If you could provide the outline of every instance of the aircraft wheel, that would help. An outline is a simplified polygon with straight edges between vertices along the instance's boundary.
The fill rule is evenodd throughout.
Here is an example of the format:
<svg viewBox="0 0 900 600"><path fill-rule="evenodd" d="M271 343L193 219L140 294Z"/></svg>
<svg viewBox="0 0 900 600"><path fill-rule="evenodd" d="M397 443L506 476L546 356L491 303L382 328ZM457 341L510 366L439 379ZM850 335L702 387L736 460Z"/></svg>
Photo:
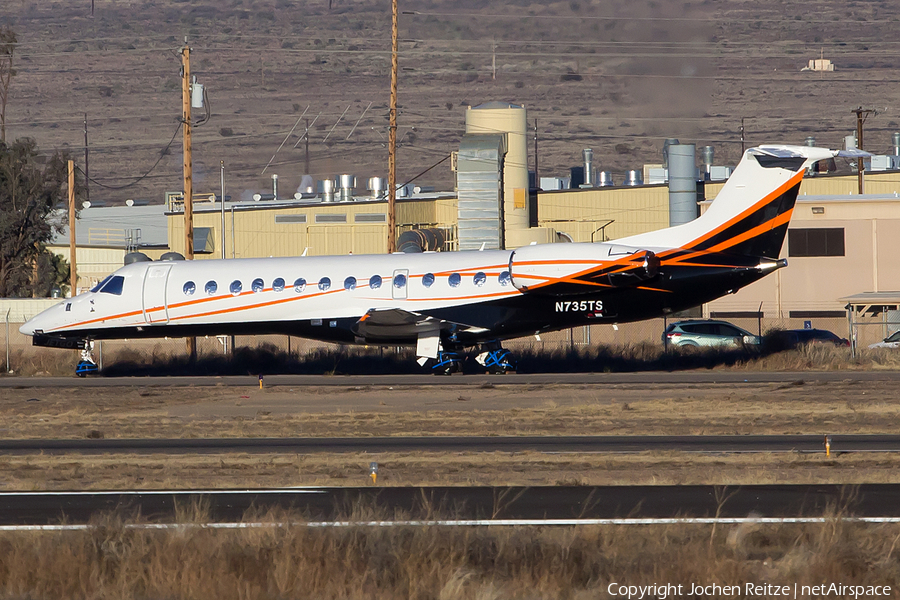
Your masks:
<svg viewBox="0 0 900 600"><path fill-rule="evenodd" d="M461 371L461 359L456 352L451 352L441 351L438 355L437 359L430 359L431 365L431 370L434 375L443 375L448 376L455 372Z"/></svg>

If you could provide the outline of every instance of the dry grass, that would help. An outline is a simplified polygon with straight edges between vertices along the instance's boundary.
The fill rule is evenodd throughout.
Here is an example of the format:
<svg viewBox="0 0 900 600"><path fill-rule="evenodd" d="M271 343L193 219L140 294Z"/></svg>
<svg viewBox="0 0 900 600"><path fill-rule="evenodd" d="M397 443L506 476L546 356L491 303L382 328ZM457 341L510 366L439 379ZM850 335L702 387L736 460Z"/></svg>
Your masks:
<svg viewBox="0 0 900 600"><path fill-rule="evenodd" d="M623 385L561 385L505 386L460 388L453 385L396 389L356 386L248 388L233 387L183 388L153 388L143 387L54 389L50 388L7 389L0 405L0 438L83 438L95 432L107 438L254 437L448 435L557 435L805 433L810 434L893 433L900 414L895 385L890 382L807 382L800 380L785 384Z"/></svg>
<svg viewBox="0 0 900 600"><path fill-rule="evenodd" d="M760 349L704 349L691 351L665 350L660 344L645 342L620 345L598 345L551 349L517 347L514 352L521 373L680 371L684 370L727 368L746 370L778 371L900 369L900 353L887 349L861 349L854 360L848 348L817 344L786 350L769 336ZM193 362L182 352L155 346L143 351L125 348L108 351L104 354L104 376L247 375L289 373L296 374L402 374L428 372L416 364L413 350L394 351L361 347L343 347L331 346L312 349L304 354L290 354L269 343L263 343L256 347L239 347L231 357L210 351L203 353ZM54 349L31 348L12 351L11 361L18 376L69 376L73 374L78 354ZM467 361L463 368L468 372L482 372L473 361Z"/></svg>
<svg viewBox="0 0 900 600"><path fill-rule="evenodd" d="M842 521L837 511L825 523L812 525L743 525L724 527L677 525L637 529L626 526L555 528L475 528L413 527L320 529L284 524L292 515L269 515L263 519L283 523L276 527L227 531L188 526L176 530L154 531L129 529L121 516L100 517L88 531L0 534L0 589L5 597L76 598L216 598L220 600L286 598L399 598L447 600L517 598L592 598L604 595L610 582L644 585L666 583L685 586L684 597L692 584L729 584L760 583L814 585L829 583L900 586L900 566L896 545L900 532L898 525L873 526ZM183 514L181 520L203 519L203 509ZM371 518L371 513L359 510L356 517Z"/></svg>
<svg viewBox="0 0 900 600"><path fill-rule="evenodd" d="M543 454L536 452L502 453L360 453L299 455L273 454L179 455L145 455L123 454L90 456L70 455L0 456L0 476L6 490L139 489L215 489L256 487L313 486L371 486L367 467L372 460L379 463L378 486L408 486L669 485L705 484L710 485L771 484L799 483L812 484L900 483L900 457L887 453L834 454L830 459L823 454L695 454L672 451L625 454Z"/></svg>

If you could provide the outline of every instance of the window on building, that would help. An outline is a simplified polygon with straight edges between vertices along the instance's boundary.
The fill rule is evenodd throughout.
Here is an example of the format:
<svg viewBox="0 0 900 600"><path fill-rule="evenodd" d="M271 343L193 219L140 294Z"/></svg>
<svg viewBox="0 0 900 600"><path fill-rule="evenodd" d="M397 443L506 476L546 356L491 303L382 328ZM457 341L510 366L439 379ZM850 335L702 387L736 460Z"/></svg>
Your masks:
<svg viewBox="0 0 900 600"><path fill-rule="evenodd" d="M194 294L196 290L196 286L193 281L189 281L184 284L183 289L183 293L188 296L190 296Z"/></svg>
<svg viewBox="0 0 900 600"><path fill-rule="evenodd" d="M307 285L307 281L303 278L297 278L294 283L294 289L296 293L302 293Z"/></svg>
<svg viewBox="0 0 900 600"><path fill-rule="evenodd" d="M845 249L844 228L806 228L804 229L788 229L788 257L796 257L845 256Z"/></svg>
<svg viewBox="0 0 900 600"><path fill-rule="evenodd" d="M435 280L435 276L431 273L427 273L423 275L422 282L423 286L427 288L432 286Z"/></svg>
<svg viewBox="0 0 900 600"><path fill-rule="evenodd" d="M273 280L273 291L278 292L282 292L285 288L285 280L279 277Z"/></svg>
<svg viewBox="0 0 900 600"><path fill-rule="evenodd" d="M236 296L240 294L242 290L242 283L238 280L234 280L230 285L230 290L231 294Z"/></svg>
<svg viewBox="0 0 900 600"><path fill-rule="evenodd" d="M254 293L258 293L264 291L264 281L260 278L255 278L251 284L251 288Z"/></svg>
<svg viewBox="0 0 900 600"><path fill-rule="evenodd" d="M319 290L324 291L330 289L331 283L330 278L326 277L322 277L319 282L318 285Z"/></svg>
<svg viewBox="0 0 900 600"><path fill-rule="evenodd" d="M216 282L211 280L212 281L208 281L205 285L205 291L208 295L212 295L216 293L217 289L217 284Z"/></svg>
<svg viewBox="0 0 900 600"><path fill-rule="evenodd" d="M475 274L473 280L474 284L479 287L483 286L485 283L487 278L484 272L479 272Z"/></svg>
<svg viewBox="0 0 900 600"><path fill-rule="evenodd" d="M373 275L369 280L369 287L372 289L379 289L382 284L382 278L378 275Z"/></svg>
<svg viewBox="0 0 900 600"><path fill-rule="evenodd" d="M461 282L461 275L458 273L453 273L449 276L448 281L449 285L454 288L459 286Z"/></svg>
<svg viewBox="0 0 900 600"><path fill-rule="evenodd" d="M349 275L344 281L344 289L349 291L355 289L357 286L357 281L355 277Z"/></svg>

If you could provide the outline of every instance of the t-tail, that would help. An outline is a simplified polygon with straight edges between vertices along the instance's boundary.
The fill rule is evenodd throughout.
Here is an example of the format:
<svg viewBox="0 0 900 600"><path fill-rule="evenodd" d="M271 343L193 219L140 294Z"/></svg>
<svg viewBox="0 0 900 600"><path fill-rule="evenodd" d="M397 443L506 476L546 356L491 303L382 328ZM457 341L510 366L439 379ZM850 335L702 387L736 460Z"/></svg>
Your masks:
<svg viewBox="0 0 900 600"><path fill-rule="evenodd" d="M662 230L616 240L620 244L645 248L676 248L697 253L719 253L775 259L779 256L804 173L817 162L839 156L859 158L870 154L857 150L837 151L817 147L774 145L747 149L739 164L706 212L694 221Z"/></svg>

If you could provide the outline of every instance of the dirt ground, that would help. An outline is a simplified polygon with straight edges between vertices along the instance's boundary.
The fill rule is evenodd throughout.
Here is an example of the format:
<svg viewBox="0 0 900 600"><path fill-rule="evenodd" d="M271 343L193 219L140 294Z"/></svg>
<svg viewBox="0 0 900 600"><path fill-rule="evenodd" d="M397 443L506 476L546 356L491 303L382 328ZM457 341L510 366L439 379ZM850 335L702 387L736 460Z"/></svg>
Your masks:
<svg viewBox="0 0 900 600"><path fill-rule="evenodd" d="M900 414L892 384L885 382L820 382L799 380L788 384L620 385L495 386L470 389L447 386L421 388L339 387L273 388L196 387L178 388L133 387L80 389L27 388L6 390L0 404L2 438L290 437L297 436L702 434L801 434L894 433ZM0 456L0 480L6 489L85 489L326 485L366 485L369 461L380 464L379 485L713 484L814 482L856 483L900 481L900 457L883 453L837 455L777 454L705 455L675 452L649 452L629 454L455 453L421 452L417 453L164 455L44 456Z"/></svg>

